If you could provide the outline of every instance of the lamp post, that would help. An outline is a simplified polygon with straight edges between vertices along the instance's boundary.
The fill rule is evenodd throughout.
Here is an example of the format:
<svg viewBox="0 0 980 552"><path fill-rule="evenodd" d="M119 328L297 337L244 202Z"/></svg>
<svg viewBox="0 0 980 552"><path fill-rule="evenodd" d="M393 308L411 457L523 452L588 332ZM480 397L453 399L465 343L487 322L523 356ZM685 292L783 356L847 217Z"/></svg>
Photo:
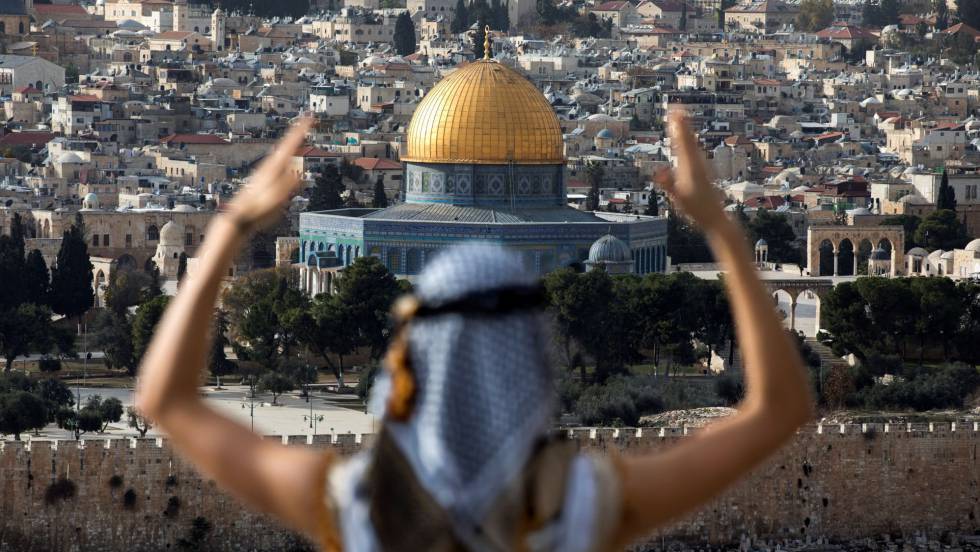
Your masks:
<svg viewBox="0 0 980 552"><path fill-rule="evenodd" d="M243 398L241 405L242 410L246 408L246 400L248 401L247 404L249 409L250 421L250 428L254 433L254 425L255 407L254 394L250 394Z"/></svg>
<svg viewBox="0 0 980 552"><path fill-rule="evenodd" d="M317 434L317 423L324 420L324 415L313 415L312 412L309 416L304 415L304 421L309 421L310 426L309 426L312 430L312 434L315 435Z"/></svg>

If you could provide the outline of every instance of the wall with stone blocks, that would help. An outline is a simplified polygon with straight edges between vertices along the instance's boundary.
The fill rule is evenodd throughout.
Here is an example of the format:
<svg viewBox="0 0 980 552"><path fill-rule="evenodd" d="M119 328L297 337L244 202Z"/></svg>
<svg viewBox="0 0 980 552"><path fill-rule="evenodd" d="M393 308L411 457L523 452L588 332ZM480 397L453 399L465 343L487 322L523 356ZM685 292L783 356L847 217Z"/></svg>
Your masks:
<svg viewBox="0 0 980 552"><path fill-rule="evenodd" d="M796 438L766 464L697 513L658 533L655 540L683 540L691 545L736 543L745 536L773 540L817 538L846 539L912 532L974 534L980 530L980 463L977 459L980 427L973 424L946 424L810 426L800 431ZM6 442L0 450L0 551L131 551L179 549L178 541L189 538L193 518L203 517L213 526L199 550L303 550L304 542L261 515L251 513L194 472L160 440L119 440ZM613 450L625 453L660 450L697 431L681 429L579 429L563 432L585 449L598 452ZM369 444L372 436L339 435L310 437L304 436L270 437L290 444L328 449L346 456ZM49 491L53 482L65 478L75 485L74 497L58 498Z"/></svg>

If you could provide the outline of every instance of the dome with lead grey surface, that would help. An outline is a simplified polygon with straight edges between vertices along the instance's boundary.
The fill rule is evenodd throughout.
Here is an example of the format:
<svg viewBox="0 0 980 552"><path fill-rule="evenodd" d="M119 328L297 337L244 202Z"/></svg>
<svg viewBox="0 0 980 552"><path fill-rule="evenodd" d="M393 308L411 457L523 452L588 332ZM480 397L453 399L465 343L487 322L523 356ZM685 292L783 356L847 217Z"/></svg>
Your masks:
<svg viewBox="0 0 980 552"><path fill-rule="evenodd" d="M620 239L610 234L606 234L594 242L590 249L588 259L589 263L615 263L630 262L632 259L632 252L629 246Z"/></svg>

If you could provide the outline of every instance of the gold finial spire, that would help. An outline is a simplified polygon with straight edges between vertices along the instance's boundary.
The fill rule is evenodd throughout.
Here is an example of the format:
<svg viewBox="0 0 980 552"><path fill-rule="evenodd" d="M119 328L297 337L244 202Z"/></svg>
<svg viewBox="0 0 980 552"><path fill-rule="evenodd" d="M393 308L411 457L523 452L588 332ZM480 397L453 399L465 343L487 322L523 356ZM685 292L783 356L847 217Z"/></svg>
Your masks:
<svg viewBox="0 0 980 552"><path fill-rule="evenodd" d="M485 26L484 51L484 60L490 60L491 58L490 33L490 29L489 25Z"/></svg>

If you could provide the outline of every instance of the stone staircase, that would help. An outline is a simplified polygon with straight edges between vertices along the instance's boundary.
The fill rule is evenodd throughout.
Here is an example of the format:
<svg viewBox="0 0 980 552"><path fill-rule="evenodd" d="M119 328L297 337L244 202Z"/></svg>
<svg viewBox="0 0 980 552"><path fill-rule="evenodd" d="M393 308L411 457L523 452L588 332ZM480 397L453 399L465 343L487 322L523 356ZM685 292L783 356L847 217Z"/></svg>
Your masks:
<svg viewBox="0 0 980 552"><path fill-rule="evenodd" d="M831 348L823 344L813 337L806 337L805 341L811 348L820 357L821 363L824 368L828 368L834 365L846 365L846 361L835 355ZM741 348L735 347L734 356L730 365L730 369L737 370L742 369Z"/></svg>
<svg viewBox="0 0 980 552"><path fill-rule="evenodd" d="M825 345L813 337L806 337L805 342L810 346L813 351L819 355L823 367L828 368L836 364L846 364L846 362L841 358L835 355L831 348Z"/></svg>

